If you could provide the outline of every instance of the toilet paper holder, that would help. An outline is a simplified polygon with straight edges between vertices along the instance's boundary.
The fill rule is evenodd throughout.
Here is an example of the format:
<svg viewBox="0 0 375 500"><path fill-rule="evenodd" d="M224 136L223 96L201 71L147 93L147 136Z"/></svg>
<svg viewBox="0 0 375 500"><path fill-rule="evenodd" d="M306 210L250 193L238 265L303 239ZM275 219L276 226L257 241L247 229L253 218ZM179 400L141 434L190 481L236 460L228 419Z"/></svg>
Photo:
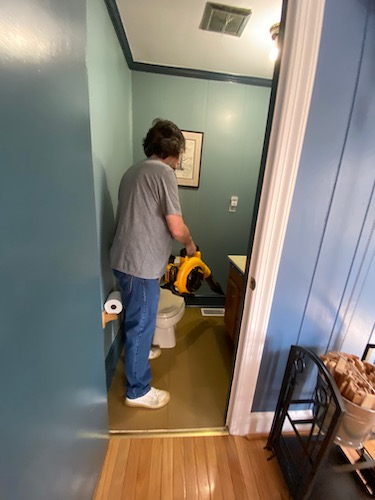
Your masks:
<svg viewBox="0 0 375 500"><path fill-rule="evenodd" d="M104 329L107 325L110 322L118 319L120 315L112 313L107 313L103 308L102 313L102 328Z"/></svg>
<svg viewBox="0 0 375 500"><path fill-rule="evenodd" d="M102 324L103 330L107 324L111 321L117 320L122 310L121 293L117 291L112 291L108 296L104 305L104 309L102 311Z"/></svg>

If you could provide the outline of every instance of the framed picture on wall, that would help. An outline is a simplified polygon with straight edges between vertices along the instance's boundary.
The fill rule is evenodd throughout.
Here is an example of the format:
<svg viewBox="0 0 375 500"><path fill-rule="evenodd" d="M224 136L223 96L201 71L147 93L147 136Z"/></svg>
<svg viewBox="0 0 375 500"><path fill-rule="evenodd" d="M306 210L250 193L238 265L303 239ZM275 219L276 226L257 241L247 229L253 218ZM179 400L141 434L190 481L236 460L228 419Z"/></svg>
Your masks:
<svg viewBox="0 0 375 500"><path fill-rule="evenodd" d="M200 172L203 137L203 132L198 132L186 131L182 130L186 143L185 151L181 158L178 166L175 171L177 177L178 185L181 186L197 188L199 187Z"/></svg>

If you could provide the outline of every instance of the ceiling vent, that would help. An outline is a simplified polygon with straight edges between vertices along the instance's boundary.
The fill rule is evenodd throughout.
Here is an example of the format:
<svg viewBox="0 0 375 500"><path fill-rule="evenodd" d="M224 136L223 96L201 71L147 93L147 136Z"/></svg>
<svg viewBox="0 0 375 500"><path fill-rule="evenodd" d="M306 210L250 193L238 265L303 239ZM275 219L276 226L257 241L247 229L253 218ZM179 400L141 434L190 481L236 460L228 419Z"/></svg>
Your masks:
<svg viewBox="0 0 375 500"><path fill-rule="evenodd" d="M251 15L251 10L224 5L215 3L207 2L201 23L199 28L204 30L226 34L240 37Z"/></svg>

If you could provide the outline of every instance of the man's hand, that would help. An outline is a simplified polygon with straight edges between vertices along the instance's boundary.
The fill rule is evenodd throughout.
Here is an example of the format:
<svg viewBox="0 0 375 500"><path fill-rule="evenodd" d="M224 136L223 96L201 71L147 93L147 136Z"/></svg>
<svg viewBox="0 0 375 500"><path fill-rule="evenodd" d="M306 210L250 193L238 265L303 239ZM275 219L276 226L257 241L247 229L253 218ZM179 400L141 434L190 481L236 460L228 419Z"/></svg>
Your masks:
<svg viewBox="0 0 375 500"><path fill-rule="evenodd" d="M190 258L197 250L197 248L194 242L192 241L185 246L187 254Z"/></svg>

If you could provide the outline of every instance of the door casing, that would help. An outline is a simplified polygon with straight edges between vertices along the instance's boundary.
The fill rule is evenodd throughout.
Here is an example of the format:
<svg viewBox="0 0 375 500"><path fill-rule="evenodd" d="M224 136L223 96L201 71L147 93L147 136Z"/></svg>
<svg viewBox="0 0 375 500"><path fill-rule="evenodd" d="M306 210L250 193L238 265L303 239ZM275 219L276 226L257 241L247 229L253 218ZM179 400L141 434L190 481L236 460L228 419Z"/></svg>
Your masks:
<svg viewBox="0 0 375 500"><path fill-rule="evenodd" d="M316 70L324 15L325 0L288 0L284 42L275 104L257 220L251 253L248 257L246 274L255 278L256 284L255 290L250 289L250 278L246 286L236 359L234 369L226 422L230 434L238 435L269 432L270 415L251 413L267 332L272 303L295 185L307 122Z"/></svg>

